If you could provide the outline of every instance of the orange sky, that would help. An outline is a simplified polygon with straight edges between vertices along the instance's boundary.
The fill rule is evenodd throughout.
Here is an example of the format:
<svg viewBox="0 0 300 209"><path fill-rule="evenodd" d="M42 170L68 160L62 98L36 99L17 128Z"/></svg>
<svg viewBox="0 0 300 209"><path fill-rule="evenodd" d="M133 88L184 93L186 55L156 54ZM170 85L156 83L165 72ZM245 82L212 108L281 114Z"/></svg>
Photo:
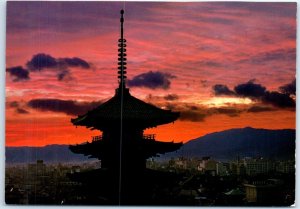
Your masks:
<svg viewBox="0 0 300 209"><path fill-rule="evenodd" d="M161 107L181 112L181 118L173 124L168 124L144 131L157 134L157 140L168 141L187 141L209 133L233 128L250 126L256 128L280 129L295 128L295 92L290 91L295 87L294 81L296 72L296 3L232 3L224 2L164 3L126 2L125 17L125 34L128 44L128 76L130 91L133 96ZM81 111L79 107L89 108L92 102L102 102L112 97L117 86L117 41L119 37L119 11L124 2L8 2L7 10L6 99L6 146L41 146L49 144L66 144L81 143L100 133L81 127L75 128L70 121ZM42 55L46 59L42 62L36 62L35 58Z"/></svg>

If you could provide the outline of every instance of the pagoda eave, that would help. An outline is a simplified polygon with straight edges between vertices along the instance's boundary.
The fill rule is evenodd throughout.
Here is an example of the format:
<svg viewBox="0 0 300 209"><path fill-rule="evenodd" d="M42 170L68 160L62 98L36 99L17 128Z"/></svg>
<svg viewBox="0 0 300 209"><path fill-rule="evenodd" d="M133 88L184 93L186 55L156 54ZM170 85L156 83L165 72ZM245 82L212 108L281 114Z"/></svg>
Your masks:
<svg viewBox="0 0 300 209"><path fill-rule="evenodd" d="M143 128L151 128L156 127L160 125L171 123L175 121L175 120L179 118L179 112L170 112L170 113L167 117L155 118L151 119L141 118L133 118L131 119L127 117L128 118L123 119L123 125L126 126L133 126ZM74 119L70 119L74 126L85 126L88 128L96 129L101 130L105 130L111 123L111 127L113 127L113 125L117 124L121 121L120 117L115 118L109 117L111 118L92 118L85 115Z"/></svg>
<svg viewBox="0 0 300 209"><path fill-rule="evenodd" d="M154 157L158 155L156 154L164 154L168 152L172 152L175 151L180 148L183 144L182 142L177 143L171 142L164 142L152 140L141 140L136 142L138 146L143 148L143 155L147 158ZM107 150L106 147L106 143L103 141L96 141L94 142L88 142L81 144L74 145L70 145L69 147L71 151L77 154L82 154L89 157L101 159L104 155L106 155Z"/></svg>

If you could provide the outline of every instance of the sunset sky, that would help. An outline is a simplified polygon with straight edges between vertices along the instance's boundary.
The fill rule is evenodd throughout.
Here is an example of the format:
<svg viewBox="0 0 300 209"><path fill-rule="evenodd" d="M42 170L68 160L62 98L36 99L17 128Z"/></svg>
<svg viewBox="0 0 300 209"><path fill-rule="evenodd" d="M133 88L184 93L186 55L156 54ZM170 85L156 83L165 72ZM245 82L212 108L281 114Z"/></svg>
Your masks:
<svg viewBox="0 0 300 209"><path fill-rule="evenodd" d="M188 3L168 2L118 2L26 2L7 2L6 98L6 146L43 146L49 144L70 144L79 143L89 140L91 136L100 134L100 131L91 131L84 127L74 127L69 120L111 98L118 85L117 76L117 51L118 47L120 10L125 6L125 34L128 58L127 73L128 77L127 84L133 96L162 108L181 112L180 118L173 124L169 124L146 130L146 133L155 133L157 140L166 141L185 142L212 132L249 126L256 128L278 129L295 128L296 48L296 3L198 2Z"/></svg>

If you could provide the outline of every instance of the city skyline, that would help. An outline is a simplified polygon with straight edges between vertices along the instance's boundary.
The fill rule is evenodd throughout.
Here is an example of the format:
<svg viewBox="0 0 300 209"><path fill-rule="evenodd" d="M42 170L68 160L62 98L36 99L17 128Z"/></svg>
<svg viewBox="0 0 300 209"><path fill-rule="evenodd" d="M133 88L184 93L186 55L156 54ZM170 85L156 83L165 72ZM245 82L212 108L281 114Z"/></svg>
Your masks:
<svg viewBox="0 0 300 209"><path fill-rule="evenodd" d="M165 141L185 142L212 132L248 126L257 128L280 129L288 128L295 129L296 19L296 3L231 3L227 2L167 3L125 2L125 36L127 40L128 76L127 83L133 96L163 108L181 112L181 118L173 124L147 130L146 133L155 133L158 140ZM6 109L6 146L41 146L49 144L69 144L80 143L99 133L81 127L75 128L69 120L110 99L117 87L117 43L119 35L118 13L124 2L7 2Z"/></svg>

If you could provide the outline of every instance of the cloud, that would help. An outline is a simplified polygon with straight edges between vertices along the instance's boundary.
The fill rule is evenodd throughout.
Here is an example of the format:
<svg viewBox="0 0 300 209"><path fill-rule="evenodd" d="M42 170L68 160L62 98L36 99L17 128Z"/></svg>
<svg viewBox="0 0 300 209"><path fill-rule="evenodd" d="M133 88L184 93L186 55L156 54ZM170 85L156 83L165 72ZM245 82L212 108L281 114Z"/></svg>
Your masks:
<svg viewBox="0 0 300 209"><path fill-rule="evenodd" d="M171 109L169 110L180 112L180 115L179 120L186 121L197 122L201 122L205 121L206 118L215 115L225 115L231 117L237 117L244 113L256 113L274 111L280 110L278 108L274 108L274 107L262 104L248 105L242 105L244 104L236 105L232 105L220 107L211 107L203 105L180 103L165 103L167 104L160 105L166 107L166 109Z"/></svg>
<svg viewBox="0 0 300 209"><path fill-rule="evenodd" d="M66 66L73 67L79 67L83 68L88 69L91 67L89 63L82 59L77 57L72 57L74 58L60 58L58 59L58 63L68 65Z"/></svg>
<svg viewBox="0 0 300 209"><path fill-rule="evenodd" d="M247 112L256 113L263 112L274 111L275 109L270 107L264 106L254 106L250 107L247 111Z"/></svg>
<svg viewBox="0 0 300 209"><path fill-rule="evenodd" d="M265 104L270 104L276 107L285 108L292 108L296 105L295 101L290 95L295 93L295 86L296 82L294 81L290 84L285 85L280 87L280 90L284 93L282 93L275 91L270 92L265 87L260 84L258 84L254 83L254 80L251 80L246 83L235 86L233 91L228 88L225 85L219 84L220 85L219 89L225 88L224 92L215 90L216 85L212 87L214 92L216 96L223 95L227 95L228 91L233 92L235 96L240 97L245 97L259 101L263 102ZM251 111L254 111L259 112L258 108Z"/></svg>
<svg viewBox="0 0 300 209"><path fill-rule="evenodd" d="M71 80L72 78L69 71L68 70L64 70L60 72L57 74L57 77L58 81L67 80Z"/></svg>
<svg viewBox="0 0 300 209"><path fill-rule="evenodd" d="M12 101L10 102L5 103L7 104L7 107L15 109L15 112L19 114L29 114L29 111L28 111L21 106L24 106L22 102L21 103L17 101Z"/></svg>
<svg viewBox="0 0 300 209"><path fill-rule="evenodd" d="M22 114L28 114L30 113L26 110L22 108L17 108L16 111L17 113Z"/></svg>
<svg viewBox="0 0 300 209"><path fill-rule="evenodd" d="M282 93L290 95L296 95L296 79L294 79L291 83L287 84L284 85L279 87L279 89Z"/></svg>
<svg viewBox="0 0 300 209"><path fill-rule="evenodd" d="M171 109L172 111L176 111L180 112L180 115L179 120L185 121L200 122L206 120L204 119L213 115L220 115L218 114L226 115L230 117L234 117L239 116L239 114L245 111L245 107L217 107L219 108L214 107L210 107L202 105L191 104L179 103L168 103L164 105L167 109Z"/></svg>
<svg viewBox="0 0 300 209"><path fill-rule="evenodd" d="M262 101L268 104L271 104L275 106L283 108L288 107L295 107L296 103L295 102L290 96L290 95L277 92L273 91L271 92L266 92L266 93L262 99Z"/></svg>
<svg viewBox="0 0 300 209"><path fill-rule="evenodd" d="M228 107L221 107L219 108L210 108L211 111L216 113L217 114L224 114L231 117L235 117L239 115L243 110L239 110L238 108Z"/></svg>
<svg viewBox="0 0 300 209"><path fill-rule="evenodd" d="M33 57L26 64L29 70L34 71L39 71L43 70L47 68L56 68L60 69L70 67L80 67L85 69L89 69L91 67L89 63L86 61L82 59L77 57L69 58L55 58L48 54L40 53L39 54L33 55Z"/></svg>
<svg viewBox="0 0 300 209"><path fill-rule="evenodd" d="M213 86L213 90L214 94L218 96L221 95L234 95L236 94L225 85L221 84L217 84Z"/></svg>
<svg viewBox="0 0 300 209"><path fill-rule="evenodd" d="M84 114L88 111L93 109L103 103L101 101L87 102L79 102L72 100L49 99L33 99L28 102L27 105L32 108L35 109L42 111L48 111L64 113L68 115L80 115Z"/></svg>
<svg viewBox="0 0 300 209"><path fill-rule="evenodd" d="M178 100L179 98L180 97L176 94L169 94L165 96L164 95L164 99L170 101Z"/></svg>
<svg viewBox="0 0 300 209"><path fill-rule="evenodd" d="M28 80L30 79L29 75L29 71L25 69L21 66L17 66L15 67L7 68L6 71L7 72L13 77L13 81L15 82Z"/></svg>
<svg viewBox="0 0 300 209"><path fill-rule="evenodd" d="M185 121L200 122L204 121L204 119L208 116L205 114L200 112L189 110L191 111L186 110L184 111L180 111L180 117L179 119L183 121Z"/></svg>
<svg viewBox="0 0 300 209"><path fill-rule="evenodd" d="M211 108L202 106L200 107L193 106L189 106L184 109L179 110L175 108L175 109L180 112L180 116L179 120L185 121L200 122L204 121L206 117L208 117L214 115L221 114L226 115L230 117L235 117L240 116L238 115L244 111L245 110L234 107L229 107Z"/></svg>
<svg viewBox="0 0 300 209"><path fill-rule="evenodd" d="M169 80L177 77L168 73L159 72L159 71L154 72L152 71L148 71L150 72L140 74L134 77L133 78L133 79L127 81L128 86L131 87L143 87L153 89L159 89L157 88L165 89L169 89L170 87L171 81Z"/></svg>
<svg viewBox="0 0 300 209"><path fill-rule="evenodd" d="M40 71L46 68L54 68L58 67L58 63L55 58L50 55L42 53L41 53L34 55L31 60L26 63L26 65L30 71Z"/></svg>
<svg viewBox="0 0 300 209"><path fill-rule="evenodd" d="M237 95L245 97L256 98L264 96L266 92L266 88L259 84L255 84L253 80L251 80L244 84L240 84L235 87L234 90L235 91Z"/></svg>
<svg viewBox="0 0 300 209"><path fill-rule="evenodd" d="M77 67L85 69L90 69L91 65L86 61L82 59L77 57L69 58L68 57L64 58L56 58L48 54L40 53L39 54L33 55L33 57L26 64L27 68L31 71L41 71L47 69L53 69L58 71L56 76L59 81L72 79L71 74L69 68L72 67Z"/></svg>

